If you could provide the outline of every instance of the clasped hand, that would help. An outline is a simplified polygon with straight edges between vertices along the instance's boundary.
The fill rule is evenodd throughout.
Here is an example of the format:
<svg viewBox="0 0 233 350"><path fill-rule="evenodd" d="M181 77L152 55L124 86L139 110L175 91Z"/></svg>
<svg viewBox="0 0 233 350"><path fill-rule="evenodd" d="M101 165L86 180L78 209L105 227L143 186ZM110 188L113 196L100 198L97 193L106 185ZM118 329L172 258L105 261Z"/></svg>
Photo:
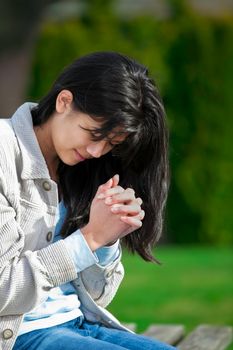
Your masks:
<svg viewBox="0 0 233 350"><path fill-rule="evenodd" d="M134 190L130 188L125 189L119 186L119 175L115 175L109 181L99 187L91 205L90 212L89 221L87 225L81 229L81 231L92 251L94 251L102 246L109 245L119 239L134 231L142 226L142 221L146 213L141 209L142 202L141 198L136 198Z"/></svg>

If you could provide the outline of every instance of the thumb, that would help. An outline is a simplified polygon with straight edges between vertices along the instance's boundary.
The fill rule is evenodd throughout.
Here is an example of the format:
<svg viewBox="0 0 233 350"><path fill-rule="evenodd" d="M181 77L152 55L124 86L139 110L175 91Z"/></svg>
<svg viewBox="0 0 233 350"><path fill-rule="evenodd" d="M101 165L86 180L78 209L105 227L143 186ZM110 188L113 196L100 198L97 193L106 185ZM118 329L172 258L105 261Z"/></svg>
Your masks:
<svg viewBox="0 0 233 350"><path fill-rule="evenodd" d="M99 187L97 191L96 195L98 195L98 199L100 199L104 197L100 196L100 194L107 190L111 188L113 184L113 178L111 178L104 184L103 184L100 186Z"/></svg>
<svg viewBox="0 0 233 350"><path fill-rule="evenodd" d="M119 175L117 174L115 174L112 179L113 181L112 187L116 187L119 183Z"/></svg>

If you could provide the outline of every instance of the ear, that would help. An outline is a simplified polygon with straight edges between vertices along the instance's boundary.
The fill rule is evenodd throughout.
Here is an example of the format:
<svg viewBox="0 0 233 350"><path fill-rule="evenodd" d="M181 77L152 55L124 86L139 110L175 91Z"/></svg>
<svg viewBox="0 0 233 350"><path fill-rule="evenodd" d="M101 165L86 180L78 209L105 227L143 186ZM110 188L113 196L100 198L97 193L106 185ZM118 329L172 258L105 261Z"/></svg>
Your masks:
<svg viewBox="0 0 233 350"><path fill-rule="evenodd" d="M73 95L71 91L67 90L63 90L57 95L56 102L56 109L57 113L63 113L67 110L69 110L71 109L71 105L73 101Z"/></svg>

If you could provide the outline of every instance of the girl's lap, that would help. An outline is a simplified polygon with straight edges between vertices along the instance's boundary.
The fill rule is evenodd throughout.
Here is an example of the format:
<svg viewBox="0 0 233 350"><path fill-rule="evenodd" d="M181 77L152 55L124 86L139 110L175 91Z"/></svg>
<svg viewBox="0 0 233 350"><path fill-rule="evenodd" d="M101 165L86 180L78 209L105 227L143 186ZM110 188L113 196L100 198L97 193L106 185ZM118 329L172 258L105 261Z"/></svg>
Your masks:
<svg viewBox="0 0 233 350"><path fill-rule="evenodd" d="M174 350L175 348L169 345L160 342L151 338L120 330L105 327L97 323L91 323L84 321L80 327L76 325L75 321L71 321L64 324L53 327L38 330L19 336L13 349L14 350L74 350L121 350L125 349L132 350Z"/></svg>

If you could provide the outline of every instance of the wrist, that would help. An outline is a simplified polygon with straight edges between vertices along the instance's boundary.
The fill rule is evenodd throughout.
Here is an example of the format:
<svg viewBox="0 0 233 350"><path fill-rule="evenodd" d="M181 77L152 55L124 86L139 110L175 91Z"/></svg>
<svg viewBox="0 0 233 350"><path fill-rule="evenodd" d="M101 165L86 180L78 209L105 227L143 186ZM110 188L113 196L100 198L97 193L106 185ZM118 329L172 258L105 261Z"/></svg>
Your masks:
<svg viewBox="0 0 233 350"><path fill-rule="evenodd" d="M80 231L85 239L88 245L92 252L96 251L97 249L101 247L101 244L99 244L94 240L92 231L88 224L87 225L81 228Z"/></svg>

